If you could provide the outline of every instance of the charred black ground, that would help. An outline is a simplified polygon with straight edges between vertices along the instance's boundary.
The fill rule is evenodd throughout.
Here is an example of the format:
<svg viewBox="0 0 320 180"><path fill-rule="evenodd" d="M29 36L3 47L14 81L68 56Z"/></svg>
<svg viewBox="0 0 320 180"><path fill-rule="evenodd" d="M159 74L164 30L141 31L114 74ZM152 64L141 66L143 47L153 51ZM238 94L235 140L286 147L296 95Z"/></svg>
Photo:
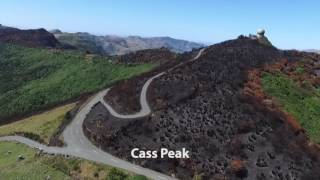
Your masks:
<svg viewBox="0 0 320 180"><path fill-rule="evenodd" d="M181 63L185 63L193 57L199 52L199 49L196 49L190 52L182 54L175 54L164 48L159 49L152 49L139 51L126 55L115 57L118 60L125 63L135 62L136 63L141 63L141 62L158 64L158 66L151 71L134 77L128 80L121 81L112 87L105 98L106 102L108 102L118 113L125 114L131 114L139 111L141 107L139 102L140 92L145 82L151 77L155 75L173 67Z"/></svg>
<svg viewBox="0 0 320 180"><path fill-rule="evenodd" d="M12 43L30 47L48 47L53 48L60 47L61 45L55 37L50 33L44 29L40 29L22 30L16 28L6 27L4 28L0 28L0 42L8 43Z"/></svg>
<svg viewBox="0 0 320 180"><path fill-rule="evenodd" d="M173 61L177 58L178 54L172 52L168 49L164 48L161 48L157 49L151 49L141 50L134 52L118 56L114 56L115 60L120 62L123 63L155 63L164 64L168 62Z"/></svg>
<svg viewBox="0 0 320 180"><path fill-rule="evenodd" d="M189 63L174 70L155 80L148 91L148 98L153 110L152 116L131 121L118 120L111 116L102 105L98 104L88 116L84 124L85 133L93 142L109 152L117 156L167 174L174 174L181 179L191 179L196 174L201 175L203 179L251 179L255 180L282 179L320 179L320 172L319 151L308 145L308 140L304 134L293 131L280 114L270 112L252 98L245 96L243 92L244 85L247 80L247 70L260 67L266 63L271 63L287 56L287 54L273 47L262 45L258 41L245 38L225 42L209 47L197 61ZM153 159L132 159L129 152L134 148L157 150L163 147L175 150L184 147L191 151L191 158L185 160Z"/></svg>

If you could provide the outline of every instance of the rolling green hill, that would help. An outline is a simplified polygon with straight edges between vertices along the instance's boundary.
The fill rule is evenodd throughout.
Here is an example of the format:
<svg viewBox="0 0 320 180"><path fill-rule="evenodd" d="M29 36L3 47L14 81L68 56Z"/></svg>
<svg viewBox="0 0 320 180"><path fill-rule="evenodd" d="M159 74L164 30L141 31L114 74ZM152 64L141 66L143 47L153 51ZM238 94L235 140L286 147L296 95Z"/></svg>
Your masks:
<svg viewBox="0 0 320 180"><path fill-rule="evenodd" d="M115 64L102 57L82 54L70 51L65 51L50 49L46 49L28 48L10 44L0 43L0 120L19 114L23 114L36 111L46 106L53 105L66 100L77 97L82 94L88 92L93 92L108 86L116 81L130 77L152 69L155 65L149 64L131 65Z"/></svg>
<svg viewBox="0 0 320 180"><path fill-rule="evenodd" d="M301 87L295 82L287 76L283 74L275 74L265 73L262 79L263 86L265 91L270 95L276 98L279 102L285 111L293 115L298 120L301 125L306 131L311 140L317 143L320 143L320 125L319 121L320 113L320 90L315 88L309 88L309 89Z"/></svg>

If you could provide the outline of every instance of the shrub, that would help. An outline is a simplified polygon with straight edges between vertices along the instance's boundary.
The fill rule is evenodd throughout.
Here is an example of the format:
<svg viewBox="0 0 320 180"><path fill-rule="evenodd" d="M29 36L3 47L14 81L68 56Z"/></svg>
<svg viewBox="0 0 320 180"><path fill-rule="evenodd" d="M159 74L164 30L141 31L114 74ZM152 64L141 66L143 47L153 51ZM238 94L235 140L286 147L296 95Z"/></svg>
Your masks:
<svg viewBox="0 0 320 180"><path fill-rule="evenodd" d="M131 176L130 180L148 180L146 176L140 175L136 175L132 177Z"/></svg>
<svg viewBox="0 0 320 180"><path fill-rule="evenodd" d="M304 72L304 68L302 67L298 67L295 69L295 73L299 74L303 74Z"/></svg>
<svg viewBox="0 0 320 180"><path fill-rule="evenodd" d="M108 180L125 180L128 176L127 174L120 170L116 168L112 168L108 174L107 178L105 179Z"/></svg>

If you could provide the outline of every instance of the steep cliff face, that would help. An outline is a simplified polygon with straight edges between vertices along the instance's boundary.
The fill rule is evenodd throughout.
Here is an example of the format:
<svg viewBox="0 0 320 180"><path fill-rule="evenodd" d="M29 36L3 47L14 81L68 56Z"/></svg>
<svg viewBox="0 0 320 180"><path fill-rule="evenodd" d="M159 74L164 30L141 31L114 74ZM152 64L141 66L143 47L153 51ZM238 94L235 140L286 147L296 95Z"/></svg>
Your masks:
<svg viewBox="0 0 320 180"><path fill-rule="evenodd" d="M246 90L250 77L248 73L253 70L278 61L287 57L294 61L295 54L284 52L270 46L263 45L256 40L242 38L235 40L227 41L207 48L201 57L196 61L188 63L156 79L148 89L148 99L153 111L151 116L130 121L124 121L121 125L121 120L113 117L99 105L88 117L85 121L84 128L88 137L105 150L117 156L167 174L173 174L182 179L191 179L196 175L200 175L204 179L255 179L259 180L272 179L320 179L319 151L314 147L309 145L308 139L304 133L293 128L291 124L287 124L287 117L278 111L272 111ZM133 159L129 153L134 147L151 150L158 150L162 148L177 150L185 148L191 151L191 159Z"/></svg>

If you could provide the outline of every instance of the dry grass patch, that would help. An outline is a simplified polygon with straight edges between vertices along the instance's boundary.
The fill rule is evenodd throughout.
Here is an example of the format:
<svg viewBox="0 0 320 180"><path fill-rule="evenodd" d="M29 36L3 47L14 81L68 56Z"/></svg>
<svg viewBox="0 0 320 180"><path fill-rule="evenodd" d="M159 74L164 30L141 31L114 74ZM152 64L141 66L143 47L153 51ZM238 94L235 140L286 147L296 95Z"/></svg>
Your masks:
<svg viewBox="0 0 320 180"><path fill-rule="evenodd" d="M76 103L71 103L73 104L69 104L62 106L56 108L37 115L32 116L21 120L16 122L1 126L0 129L0 136L9 135L20 133L32 133L40 136L40 137L45 143L49 143L49 141L51 137L56 131L61 123L64 119L67 112L74 108L76 105Z"/></svg>

